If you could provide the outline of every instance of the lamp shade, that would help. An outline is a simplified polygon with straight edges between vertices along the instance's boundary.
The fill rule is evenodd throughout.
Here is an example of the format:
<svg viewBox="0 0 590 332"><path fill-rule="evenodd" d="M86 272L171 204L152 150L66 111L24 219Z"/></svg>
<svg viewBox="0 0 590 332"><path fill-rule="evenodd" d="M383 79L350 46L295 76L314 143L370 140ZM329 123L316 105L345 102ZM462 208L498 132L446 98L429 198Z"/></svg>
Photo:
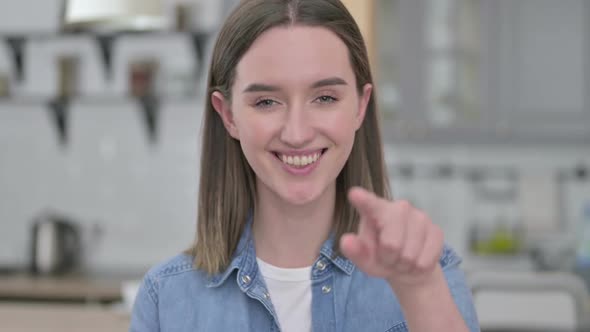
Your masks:
<svg viewBox="0 0 590 332"><path fill-rule="evenodd" d="M65 6L64 25L67 28L85 28L93 30L105 31L128 30L145 30L160 29L164 27L165 23L163 12L162 0L66 0Z"/></svg>

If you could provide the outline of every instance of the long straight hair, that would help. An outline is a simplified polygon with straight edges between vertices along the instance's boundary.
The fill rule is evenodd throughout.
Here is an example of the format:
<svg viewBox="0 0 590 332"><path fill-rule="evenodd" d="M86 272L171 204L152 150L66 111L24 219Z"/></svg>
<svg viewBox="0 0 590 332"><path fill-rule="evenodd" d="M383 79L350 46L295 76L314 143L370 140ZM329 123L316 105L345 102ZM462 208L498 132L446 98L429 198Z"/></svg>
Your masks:
<svg viewBox="0 0 590 332"><path fill-rule="evenodd" d="M354 70L359 96L365 84L373 82L366 48L360 31L352 16L339 0L242 0L225 22L217 38L210 63L203 128L200 182L197 221L197 232L194 245L186 252L194 256L194 266L210 274L216 274L226 269L235 251L248 217L256 208L256 186L255 175L242 152L239 142L230 136L212 105L210 97L213 92L220 91L226 99L231 100L231 91L238 62L257 38L268 29L279 26L300 25L327 28L338 36L347 46L351 65ZM347 201L346 192L352 186L361 186L383 197L390 198L389 185L385 169L378 117L373 89L362 125L357 132L349 158L336 180L336 195L333 228L337 240L342 234L358 230L359 215ZM339 241L335 241L335 248L337 253Z"/></svg>

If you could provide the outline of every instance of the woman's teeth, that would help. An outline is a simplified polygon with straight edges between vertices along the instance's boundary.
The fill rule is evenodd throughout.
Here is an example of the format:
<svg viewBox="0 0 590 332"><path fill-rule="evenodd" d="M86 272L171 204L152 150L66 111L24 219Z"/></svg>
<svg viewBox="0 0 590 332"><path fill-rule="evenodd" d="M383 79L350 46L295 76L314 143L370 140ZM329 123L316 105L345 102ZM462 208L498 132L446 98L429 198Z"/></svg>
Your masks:
<svg viewBox="0 0 590 332"><path fill-rule="evenodd" d="M301 167L306 166L313 163L317 161L321 155L321 153L319 152L314 154L306 156L289 156L282 154L278 155L281 160L286 164L292 166L297 166Z"/></svg>

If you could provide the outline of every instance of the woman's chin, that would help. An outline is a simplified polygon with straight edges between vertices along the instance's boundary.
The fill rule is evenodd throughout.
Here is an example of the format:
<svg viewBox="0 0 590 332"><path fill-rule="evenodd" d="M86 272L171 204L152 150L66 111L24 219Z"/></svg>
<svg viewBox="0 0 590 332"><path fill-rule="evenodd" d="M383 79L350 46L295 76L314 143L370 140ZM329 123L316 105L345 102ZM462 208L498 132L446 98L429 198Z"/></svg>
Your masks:
<svg viewBox="0 0 590 332"><path fill-rule="evenodd" d="M291 205L300 206L306 205L315 201L319 199L321 192L318 190L312 190L308 189L296 190L298 189L284 190L281 195L280 195L285 202Z"/></svg>

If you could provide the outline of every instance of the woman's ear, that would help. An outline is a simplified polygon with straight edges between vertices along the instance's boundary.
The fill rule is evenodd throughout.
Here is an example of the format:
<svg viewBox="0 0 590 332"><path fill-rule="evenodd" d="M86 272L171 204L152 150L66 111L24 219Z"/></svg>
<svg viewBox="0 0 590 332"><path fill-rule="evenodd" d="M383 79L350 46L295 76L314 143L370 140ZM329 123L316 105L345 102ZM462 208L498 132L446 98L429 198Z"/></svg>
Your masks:
<svg viewBox="0 0 590 332"><path fill-rule="evenodd" d="M372 92L372 84L368 83L363 86L362 96L361 94L359 102L359 108L357 114L356 121L357 119L357 124L356 129L358 130L361 126L364 120L368 105Z"/></svg>
<svg viewBox="0 0 590 332"><path fill-rule="evenodd" d="M220 91L216 91L211 94L211 101L212 105L215 110L219 115L224 125L230 136L231 136L235 139L239 140L239 134L236 126L234 120L230 105L230 101L226 99L224 95Z"/></svg>

